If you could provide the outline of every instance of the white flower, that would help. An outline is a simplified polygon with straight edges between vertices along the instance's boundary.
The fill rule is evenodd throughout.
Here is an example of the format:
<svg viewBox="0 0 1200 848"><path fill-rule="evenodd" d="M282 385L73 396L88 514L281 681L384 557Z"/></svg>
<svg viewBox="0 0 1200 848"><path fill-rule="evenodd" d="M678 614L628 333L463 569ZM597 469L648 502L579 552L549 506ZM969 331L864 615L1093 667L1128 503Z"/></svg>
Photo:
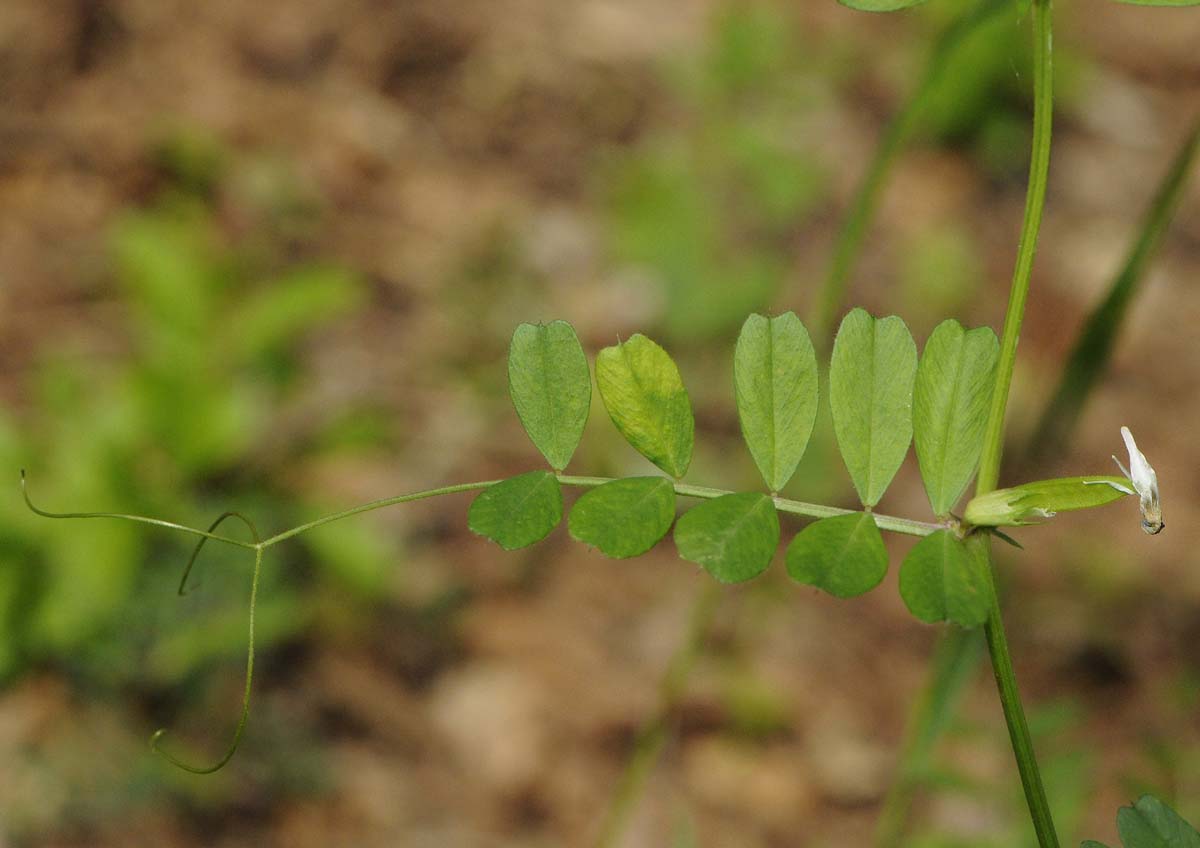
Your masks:
<svg viewBox="0 0 1200 848"><path fill-rule="evenodd" d="M1128 427L1122 426L1120 431L1129 455L1129 466L1128 470L1114 455L1114 460L1130 482L1139 499L1142 518L1142 527L1145 532L1152 535L1161 532L1164 527L1159 499L1159 491L1155 472L1139 449Z"/></svg>

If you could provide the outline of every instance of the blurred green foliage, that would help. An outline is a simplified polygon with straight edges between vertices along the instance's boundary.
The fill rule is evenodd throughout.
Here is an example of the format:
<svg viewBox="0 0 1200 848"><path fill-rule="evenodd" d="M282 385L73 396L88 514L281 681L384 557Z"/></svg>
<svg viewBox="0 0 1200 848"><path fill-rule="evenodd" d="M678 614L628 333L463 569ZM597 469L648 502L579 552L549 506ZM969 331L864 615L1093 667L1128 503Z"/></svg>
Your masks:
<svg viewBox="0 0 1200 848"><path fill-rule="evenodd" d="M715 20L711 42L698 60L693 58L670 75L682 120L653 133L635 152L615 158L605 176L609 230L615 258L639 267L662 292L664 330L671 339L703 340L734 330L751 311L767 312L788 272L788 236L813 215L825 191L825 175L816 152L819 139L811 109L822 88L814 82L820 72L813 47L798 36L796 21L777 4L727 4Z"/></svg>
<svg viewBox="0 0 1200 848"><path fill-rule="evenodd" d="M326 420L287 425L278 414L291 399L311 389L304 377L302 354L306 337L361 307L364 291L361 281L343 268L299 256L303 221L312 215L284 170L238 160L206 135L176 132L158 151L162 187L145 207L126 213L112 229L110 243L111 304L88 309L83 320L112 322L95 330L107 343L119 339L120 354L96 354L73 327L51 328L30 381L30 403L16 412L0 411L0 467L10 473L10 508L0 515L0 677L10 677L31 664L60 666L81 683L104 689L137 681L140 687L195 685L216 667L233 668L243 657L250 560L244 553L210 544L197 564L197 589L181 599L175 592L190 543L170 534L116 521L80 521L65 525L37 518L18 505L17 468L29 468L31 497L48 509L119 509L203 525L226 509L243 510L268 530L312 509L280 479L282 457L339 449L339 432L363 410L339 410ZM283 575L268 565L259 606L260 645L268 646L306 626L313 587L329 581L367 596L377 591L392 552L387 542L362 523L305 538L312 573ZM256 222L253 236L242 236L222 217L231 195Z"/></svg>
<svg viewBox="0 0 1200 848"><path fill-rule="evenodd" d="M1010 771L992 769L985 765L1008 756L1008 739L1002 726L953 718L942 743L955 753L951 759L944 750L919 777L937 793L941 821L921 821L905 839L903 844L912 848L1036 848L1037 843L1019 786L1014 787ZM1048 794L1061 832L1067 835L1081 832L1088 800L1095 787L1095 755L1081 750L1078 741L1084 717L1079 705L1063 700L1039 706L1030 712L1030 728L1036 742Z"/></svg>

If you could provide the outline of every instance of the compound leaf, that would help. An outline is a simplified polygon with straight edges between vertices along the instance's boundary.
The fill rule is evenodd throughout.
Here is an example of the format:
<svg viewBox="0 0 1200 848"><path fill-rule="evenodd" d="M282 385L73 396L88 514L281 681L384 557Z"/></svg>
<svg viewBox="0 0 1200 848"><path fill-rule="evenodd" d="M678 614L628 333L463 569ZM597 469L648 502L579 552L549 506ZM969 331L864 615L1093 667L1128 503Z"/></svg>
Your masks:
<svg viewBox="0 0 1200 848"><path fill-rule="evenodd" d="M921 474L934 514L945 516L958 500L976 471L981 454L999 348L998 340L991 328L983 327L967 331L953 318L937 325L927 342L918 366L913 395L913 420L914 442Z"/></svg>
<svg viewBox="0 0 1200 848"><path fill-rule="evenodd" d="M721 582L731 583L745 581L762 573L768 566L778 544L780 532L778 516L771 498L761 493L750 492L724 495L702 503L684 514L676 523L674 538L679 553L682 558L701 565Z"/></svg>
<svg viewBox="0 0 1200 848"><path fill-rule="evenodd" d="M560 471L566 467L581 440L591 403L591 378L586 356L573 327L563 320L546 324L521 323L513 334L508 357L509 391L522 425L535 445L554 469Z"/></svg>
<svg viewBox="0 0 1200 848"><path fill-rule="evenodd" d="M896 315L877 320L859 307L845 315L835 339L830 370L830 399L836 436L844 461L863 504L871 508L879 501L902 463L912 437L912 396L917 363L916 346L904 322Z"/></svg>
<svg viewBox="0 0 1200 848"><path fill-rule="evenodd" d="M561 521L563 508L561 489L556 477L549 472L538 470L519 475L496 483L481 492L471 504L468 514L468 526L474 532L490 539L507 550L515 550L535 543L546 537Z"/></svg>
<svg viewBox="0 0 1200 848"><path fill-rule="evenodd" d="M869 514L860 512L822 519L804 528L793 540L787 549L786 562L789 575L798 582L815 586L837 597L848 598L863 594L878 585L886 574L888 563L887 553L878 526Z"/></svg>
<svg viewBox="0 0 1200 848"><path fill-rule="evenodd" d="M769 318L754 313L744 323L735 348L734 369L736 404L745 441L767 485L773 493L780 491L792 476L808 444L816 418L818 395L817 363L814 349L807 330L793 311Z"/></svg>
<svg viewBox="0 0 1200 848"><path fill-rule="evenodd" d="M991 588L986 549L983 545L968 546L948 530L939 530L920 540L903 560L899 577L900 593L907 607L916 618L928 623L947 621L969 628L983 624L989 613Z"/></svg>
<svg viewBox="0 0 1200 848"><path fill-rule="evenodd" d="M629 340L599 351L596 362L596 377L602 399L615 425L630 444L658 467L677 478L685 474L691 460L694 436L694 422L689 398L676 365L663 348L641 334L635 334Z"/></svg>
<svg viewBox="0 0 1200 848"><path fill-rule="evenodd" d="M583 494L572 508L568 521L569 533L577 540L593 546L608 556L618 558L634 557L647 552L668 532L675 516L675 499L674 486L668 478L654 476L625 478L608 482Z"/></svg>

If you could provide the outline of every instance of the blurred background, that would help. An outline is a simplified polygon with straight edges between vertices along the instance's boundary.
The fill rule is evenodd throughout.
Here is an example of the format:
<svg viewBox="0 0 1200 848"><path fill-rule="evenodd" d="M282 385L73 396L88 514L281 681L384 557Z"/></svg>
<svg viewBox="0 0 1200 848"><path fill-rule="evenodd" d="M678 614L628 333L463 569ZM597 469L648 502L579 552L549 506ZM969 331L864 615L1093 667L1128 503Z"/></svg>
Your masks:
<svg viewBox="0 0 1200 848"><path fill-rule="evenodd" d="M909 13L871 17L826 0L261 0L4 0L0 5L0 481L0 786L2 846L584 846L596 844L640 728L657 714L662 677L682 644L706 578L665 543L638 560L609 561L557 532L539 546L509 554L466 531L467 494L405 505L326 527L268 551L258 607L259 664L248 734L232 765L210 778L182 773L147 751L153 729L171 728L164 745L194 760L216 760L233 732L242 688L250 559L236 548L206 547L192 594L174 594L191 542L143 524L38 519L22 506L17 469L29 469L31 496L49 510L124 510L204 526L226 509L251 515L264 536L359 501L541 466L507 401L505 349L517 322L568 319L591 352L640 330L677 358L698 416L692 483L759 488L732 406L731 354L748 311L814 311L839 230L877 144L914 92L936 38L971 8L965 0L935 0ZM1017 534L1028 550L1001 550L1010 638L1064 839L1113 838L1114 810L1141 791L1156 791L1195 820L1200 814L1200 458L1192 427L1200 418L1200 180L1194 181L1132 304L1112 356L1065 444L1036 465L1020 460L1086 314L1105 296L1155 188L1200 110L1200 11L1063 0L1057 13L1058 109L1048 206L1015 381L1004 483L1060 474L1107 473L1127 423L1160 475L1167 532L1149 540L1128 502ZM895 571L910 541L892 539L892 574L868 596L842 602L789 582L778 566L754 583L722 591L680 695L666 712L667 739L616 843L625 846L867 846L895 774L906 721L925 684L938 630L914 622L897 596ZM919 344L943 316L1000 328L1022 212L1030 117L1027 21L1005 11L958 39L889 175L843 302L905 317ZM991 676L975 664L916 795L905 846L1021 846L1032 840ZM650 468L616 434L598 401L571 472L618 476ZM786 495L852 505L852 490L824 424ZM929 511L911 455L880 510L921 518Z"/></svg>

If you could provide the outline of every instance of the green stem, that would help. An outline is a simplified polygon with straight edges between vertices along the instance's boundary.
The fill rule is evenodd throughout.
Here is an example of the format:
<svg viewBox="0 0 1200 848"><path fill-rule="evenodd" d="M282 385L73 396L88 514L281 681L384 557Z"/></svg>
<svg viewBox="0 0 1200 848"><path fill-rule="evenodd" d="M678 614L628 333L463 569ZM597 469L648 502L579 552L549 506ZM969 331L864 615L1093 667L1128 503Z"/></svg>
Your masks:
<svg viewBox="0 0 1200 848"><path fill-rule="evenodd" d="M494 480L456 484L380 499L324 516L277 534L262 542L262 547L268 547L320 526L346 518L394 505L445 495L486 488L500 481Z"/></svg>
<svg viewBox="0 0 1200 848"><path fill-rule="evenodd" d="M27 506L38 515L50 518L115 518L150 524L249 549L266 548L326 524L394 505L445 495L488 488L500 480L490 480L461 483L381 499L329 514L281 532L260 542L249 543L201 529L162 520L128 514L101 512L54 513L41 509L32 503L25 488L25 477L22 471L22 486ZM925 536L952 525L945 523L934 523L872 513L872 517L881 529L913 536ZM774 497L773 501L778 511L818 519L851 513L855 510ZM686 484L675 482L674 487L677 496L712 499L734 493L728 490ZM616 478L584 476L556 475L562 485L592 488L611 482Z"/></svg>
<svg viewBox="0 0 1200 848"><path fill-rule="evenodd" d="M999 696L1034 829L1041 848L1059 848L1059 842L1037 762L1032 740L1025 717L1001 615L993 568L988 570L991 582L989 620L984 630ZM990 540L985 535L976 534L968 538L968 543L984 546L990 561Z"/></svg>
<svg viewBox="0 0 1200 848"><path fill-rule="evenodd" d="M456 484L377 500L318 518L270 537L261 543L263 547L268 547L317 527L352 516L394 505L444 495L488 488L499 480L488 480ZM877 514L872 514L879 528L908 535L923 536L944 528L948 525ZM778 511L814 518L823 518L855 512L851 510L775 497L774 502ZM711 499L733 493L728 490L684 484L676 482L673 487L678 496ZM616 478L584 476L556 475L562 485L592 488L611 482Z"/></svg>
<svg viewBox="0 0 1200 848"><path fill-rule="evenodd" d="M1005 412L1013 375L1017 345L1029 289L1032 267L1045 201L1052 133L1052 0L1033 0L1032 11L1034 46L1034 115L1032 150L1024 219L1002 338L1000 356L976 489L977 496L996 489L1003 446ZM989 560L989 578L993 582L989 615L984 629L1001 703L1033 826L1041 848L1060 848L1020 698L995 586L994 567L988 538L980 533L969 538L969 544L983 546Z"/></svg>
<svg viewBox="0 0 1200 848"><path fill-rule="evenodd" d="M879 514L871 513L872 517L881 529L913 536L926 536L938 530L947 529L948 524L925 522ZM773 501L778 511L818 519L854 513L854 510L787 499L775 496ZM674 488L678 496L712 499L733 493L729 490L675 483ZM595 487L611 481L615 478L558 475L559 482L565 485Z"/></svg>
<svg viewBox="0 0 1200 848"><path fill-rule="evenodd" d="M1023 224L1010 291L993 394L975 494L985 494L997 488L1003 444L1005 414L1011 386L1018 342L1030 285L1032 268L1045 203L1052 134L1052 0L1033 0L1034 58L1034 113L1032 151Z"/></svg>
<svg viewBox="0 0 1200 848"><path fill-rule="evenodd" d="M1005 0L983 0L944 30L935 44L915 89L909 99L884 130L834 244L830 265L810 317L811 336L819 341L828 338L838 311L843 303L849 277L860 252L868 227L875 214L888 176L899 154L918 125L918 120L948 68L954 51L976 28L1010 4Z"/></svg>

